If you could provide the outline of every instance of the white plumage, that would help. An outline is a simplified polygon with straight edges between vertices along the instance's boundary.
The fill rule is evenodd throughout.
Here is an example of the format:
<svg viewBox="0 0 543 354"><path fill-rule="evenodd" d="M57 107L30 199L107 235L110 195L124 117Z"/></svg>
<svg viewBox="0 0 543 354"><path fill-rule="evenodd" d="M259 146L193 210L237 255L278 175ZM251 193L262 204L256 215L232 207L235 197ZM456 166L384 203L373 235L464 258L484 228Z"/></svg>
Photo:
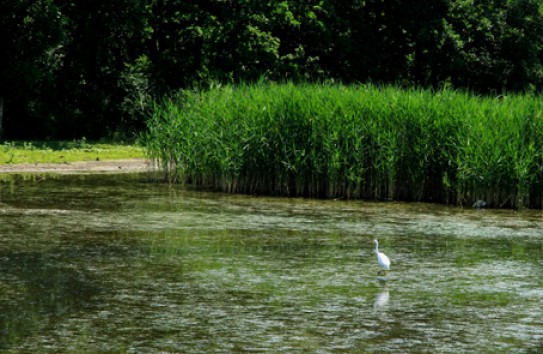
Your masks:
<svg viewBox="0 0 543 354"><path fill-rule="evenodd" d="M377 259L379 264L383 270L388 271L390 268L390 259L383 253L378 251L378 245L379 245L377 240L374 240L375 246L375 252L377 256ZM378 274L382 271L381 269Z"/></svg>

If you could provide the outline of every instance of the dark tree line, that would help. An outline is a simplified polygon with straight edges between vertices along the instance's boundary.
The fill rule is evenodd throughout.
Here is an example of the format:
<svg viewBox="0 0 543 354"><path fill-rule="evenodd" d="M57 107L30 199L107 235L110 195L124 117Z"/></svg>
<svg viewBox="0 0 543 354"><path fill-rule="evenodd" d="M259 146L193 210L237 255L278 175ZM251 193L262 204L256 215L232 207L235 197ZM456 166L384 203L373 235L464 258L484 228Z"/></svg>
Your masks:
<svg viewBox="0 0 543 354"><path fill-rule="evenodd" d="M178 89L220 82L250 81L259 79L390 83L409 86L439 87L447 86L485 94L500 94L513 91L540 91L543 87L543 6L539 0L335 0L275 1L235 0L2 0L0 5L0 126L6 138L96 138L119 131L130 132L140 130L145 119L144 110L150 97L158 97Z"/></svg>

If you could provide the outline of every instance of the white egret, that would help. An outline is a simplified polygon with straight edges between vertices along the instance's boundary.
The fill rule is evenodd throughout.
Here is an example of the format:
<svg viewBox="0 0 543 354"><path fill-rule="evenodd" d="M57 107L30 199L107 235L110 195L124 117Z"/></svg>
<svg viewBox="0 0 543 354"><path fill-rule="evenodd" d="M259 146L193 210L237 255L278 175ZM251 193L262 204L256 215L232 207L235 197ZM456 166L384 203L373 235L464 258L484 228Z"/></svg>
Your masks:
<svg viewBox="0 0 543 354"><path fill-rule="evenodd" d="M377 240L374 240L375 246L375 254L376 252L378 262L382 269L383 270L379 270L378 274L380 274L380 272L384 270L387 271L390 269L390 259L383 253L378 251L378 245L379 245Z"/></svg>

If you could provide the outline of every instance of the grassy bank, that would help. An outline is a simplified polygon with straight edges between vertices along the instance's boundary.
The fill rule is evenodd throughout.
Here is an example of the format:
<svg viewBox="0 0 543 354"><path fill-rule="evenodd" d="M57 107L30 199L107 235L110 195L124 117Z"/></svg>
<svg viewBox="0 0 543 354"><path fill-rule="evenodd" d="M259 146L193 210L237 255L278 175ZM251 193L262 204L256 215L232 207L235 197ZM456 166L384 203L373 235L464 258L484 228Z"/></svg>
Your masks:
<svg viewBox="0 0 543 354"><path fill-rule="evenodd" d="M522 207L541 207L543 190L543 104L540 96L510 96L495 98L483 98L452 91L403 90L391 87L323 85L267 85L227 86L200 92L185 92L177 98L156 105L154 114L148 123L146 146L151 156L160 160L172 179L211 187L230 192L259 193L296 196L418 201L431 201L467 205L478 199L485 199L492 206Z"/></svg>
<svg viewBox="0 0 543 354"><path fill-rule="evenodd" d="M19 141L7 141L0 143L0 164L35 163L58 163L71 162L124 159L145 157L145 151L143 147L135 145L129 145L113 143L103 143L89 142L84 139L80 140L72 141L23 142Z"/></svg>

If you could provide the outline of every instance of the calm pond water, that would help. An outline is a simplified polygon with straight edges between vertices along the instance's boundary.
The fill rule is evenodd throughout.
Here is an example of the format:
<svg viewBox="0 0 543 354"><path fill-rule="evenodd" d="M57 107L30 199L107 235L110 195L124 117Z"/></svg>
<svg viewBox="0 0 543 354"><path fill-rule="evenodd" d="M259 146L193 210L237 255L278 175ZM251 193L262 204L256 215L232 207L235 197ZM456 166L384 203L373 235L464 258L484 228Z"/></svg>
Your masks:
<svg viewBox="0 0 543 354"><path fill-rule="evenodd" d="M229 195L188 190L156 183L144 175L76 175L68 176L2 176L0 180L0 352L170 352L189 353L276 352L345 353L380 352L398 353L419 352L438 353L481 352L539 353L543 351L543 215L542 211L483 211L427 204L375 203L355 201L329 201ZM385 276L379 276L372 240L378 237L381 249L392 261L391 271Z"/></svg>

